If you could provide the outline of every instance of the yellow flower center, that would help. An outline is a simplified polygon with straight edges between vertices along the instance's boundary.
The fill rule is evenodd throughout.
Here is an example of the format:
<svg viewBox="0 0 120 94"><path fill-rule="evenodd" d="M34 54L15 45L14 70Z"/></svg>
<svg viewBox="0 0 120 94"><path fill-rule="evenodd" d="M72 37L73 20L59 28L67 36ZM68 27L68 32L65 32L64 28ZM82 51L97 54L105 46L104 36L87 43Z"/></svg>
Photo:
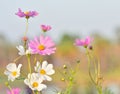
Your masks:
<svg viewBox="0 0 120 94"><path fill-rule="evenodd" d="M15 72L14 70L12 73L13 76L16 76L17 74L16 70Z"/></svg>
<svg viewBox="0 0 120 94"><path fill-rule="evenodd" d="M30 13L27 11L25 12L23 13L27 15Z"/></svg>
<svg viewBox="0 0 120 94"><path fill-rule="evenodd" d="M43 69L41 69L40 72L40 74L44 75L45 73L46 75L46 71Z"/></svg>
<svg viewBox="0 0 120 94"><path fill-rule="evenodd" d="M45 46L43 45L39 45L38 48L40 50L44 50L45 48Z"/></svg>
<svg viewBox="0 0 120 94"><path fill-rule="evenodd" d="M38 87L38 83L37 82L33 82L32 86L35 88L36 87Z"/></svg>

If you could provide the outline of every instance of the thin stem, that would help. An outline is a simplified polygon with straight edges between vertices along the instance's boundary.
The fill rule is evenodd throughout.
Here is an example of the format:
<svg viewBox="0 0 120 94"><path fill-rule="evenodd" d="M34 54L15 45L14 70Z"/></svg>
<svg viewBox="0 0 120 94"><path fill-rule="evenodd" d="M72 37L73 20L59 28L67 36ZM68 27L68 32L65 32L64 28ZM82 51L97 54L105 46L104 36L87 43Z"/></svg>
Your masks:
<svg viewBox="0 0 120 94"><path fill-rule="evenodd" d="M30 55L27 55L28 64L28 68L31 75L32 72L31 71L31 66L30 59Z"/></svg>
<svg viewBox="0 0 120 94"><path fill-rule="evenodd" d="M98 84L98 78L97 80L99 72L98 71L98 64L94 58L94 55L92 53L91 58L93 59L94 67L95 72L96 84Z"/></svg>
<svg viewBox="0 0 120 94"><path fill-rule="evenodd" d="M9 90L10 88L11 94L15 94L14 93L10 85L8 86Z"/></svg>
<svg viewBox="0 0 120 94"><path fill-rule="evenodd" d="M93 78L91 73L90 66L90 57L89 52L86 48L86 54L88 58L88 63L89 75L92 82L96 85L96 83Z"/></svg>
<svg viewBox="0 0 120 94"><path fill-rule="evenodd" d="M36 65L36 61L37 61L36 55L35 54L34 61L34 65Z"/></svg>
<svg viewBox="0 0 120 94"><path fill-rule="evenodd" d="M99 79L100 71L100 62L99 62L97 57L97 63L95 60L93 61L94 65L95 77L96 81L94 80L91 74L90 69L90 60L95 58L94 57L93 54L91 59L91 56L88 50L86 48L86 51L88 59L88 63L89 71L89 75L93 83L95 84L98 94L102 94L102 87L99 83Z"/></svg>
<svg viewBox="0 0 120 94"><path fill-rule="evenodd" d="M97 88L99 94L102 94L102 88L103 87L99 86Z"/></svg>
<svg viewBox="0 0 120 94"><path fill-rule="evenodd" d="M17 57L14 61L15 64L22 56L18 56L20 57Z"/></svg>
<svg viewBox="0 0 120 94"><path fill-rule="evenodd" d="M26 30L24 34L25 37L28 31L28 18L26 21Z"/></svg>

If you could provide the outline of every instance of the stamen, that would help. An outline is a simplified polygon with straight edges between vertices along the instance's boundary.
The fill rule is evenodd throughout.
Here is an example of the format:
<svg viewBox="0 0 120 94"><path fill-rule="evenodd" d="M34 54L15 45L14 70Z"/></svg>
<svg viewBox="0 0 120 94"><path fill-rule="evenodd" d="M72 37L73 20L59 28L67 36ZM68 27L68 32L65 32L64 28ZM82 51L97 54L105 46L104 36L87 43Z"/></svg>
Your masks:
<svg viewBox="0 0 120 94"><path fill-rule="evenodd" d="M38 83L37 82L33 82L32 86L35 88L36 87L38 87Z"/></svg>
<svg viewBox="0 0 120 94"><path fill-rule="evenodd" d="M45 46L43 45L39 45L38 48L40 50L44 50L45 48Z"/></svg>
<svg viewBox="0 0 120 94"><path fill-rule="evenodd" d="M15 72L14 70L12 73L13 76L16 76L17 74L16 70Z"/></svg>
<svg viewBox="0 0 120 94"><path fill-rule="evenodd" d="M40 74L44 75L45 73L46 75L46 71L43 69L41 69L40 72Z"/></svg>

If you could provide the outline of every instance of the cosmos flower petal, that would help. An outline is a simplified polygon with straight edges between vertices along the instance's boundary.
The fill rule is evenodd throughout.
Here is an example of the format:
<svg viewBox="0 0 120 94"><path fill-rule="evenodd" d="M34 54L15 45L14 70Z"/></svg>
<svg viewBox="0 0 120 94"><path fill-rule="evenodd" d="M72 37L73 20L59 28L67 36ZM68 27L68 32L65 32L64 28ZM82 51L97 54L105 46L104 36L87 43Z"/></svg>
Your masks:
<svg viewBox="0 0 120 94"><path fill-rule="evenodd" d="M47 71L49 70L45 71L47 72L47 75L51 75L55 73L55 72L52 68L51 70Z"/></svg>
<svg viewBox="0 0 120 94"><path fill-rule="evenodd" d="M46 36L47 37L45 37L41 35L39 38L37 37L34 38L34 40L30 41L28 45L31 50L31 53L34 54L46 55L50 55L54 53L55 53L56 48L54 43L51 38Z"/></svg>
<svg viewBox="0 0 120 94"><path fill-rule="evenodd" d="M21 55L25 55L25 51L23 46L21 45L15 47L18 49L19 53L17 54Z"/></svg>
<svg viewBox="0 0 120 94"><path fill-rule="evenodd" d="M89 37L85 37L87 38L83 40L84 39L76 39L74 44L77 46L81 46L88 47L86 46L90 45L90 43L91 43L93 39Z"/></svg>
<svg viewBox="0 0 120 94"><path fill-rule="evenodd" d="M4 73L5 75L9 75L10 73L10 71L6 71L6 69Z"/></svg>
<svg viewBox="0 0 120 94"><path fill-rule="evenodd" d="M37 73L41 68L41 65L39 61L37 61L36 66L34 68Z"/></svg>
<svg viewBox="0 0 120 94"><path fill-rule="evenodd" d="M48 71L52 69L53 67L53 65L52 64L48 64L46 68L46 71Z"/></svg>
<svg viewBox="0 0 120 94"><path fill-rule="evenodd" d="M38 91L40 91L47 88L48 87L44 84L40 84L38 88Z"/></svg>
<svg viewBox="0 0 120 94"><path fill-rule="evenodd" d="M15 63L11 63L9 64L8 64L6 68L8 69L6 70L12 71L16 70L16 64Z"/></svg>
<svg viewBox="0 0 120 94"><path fill-rule="evenodd" d="M52 81L52 78L47 75L44 75L45 79L48 81Z"/></svg>
<svg viewBox="0 0 120 94"><path fill-rule="evenodd" d="M7 93L8 94L12 94L12 93L16 94L20 94L20 90L21 92L20 88L13 88L12 90L8 90Z"/></svg>
<svg viewBox="0 0 120 94"><path fill-rule="evenodd" d="M22 64L19 64L17 69L19 72L22 66Z"/></svg>
<svg viewBox="0 0 120 94"><path fill-rule="evenodd" d="M47 67L48 63L47 61L43 61L42 64L43 62L42 67L42 69L45 69Z"/></svg>

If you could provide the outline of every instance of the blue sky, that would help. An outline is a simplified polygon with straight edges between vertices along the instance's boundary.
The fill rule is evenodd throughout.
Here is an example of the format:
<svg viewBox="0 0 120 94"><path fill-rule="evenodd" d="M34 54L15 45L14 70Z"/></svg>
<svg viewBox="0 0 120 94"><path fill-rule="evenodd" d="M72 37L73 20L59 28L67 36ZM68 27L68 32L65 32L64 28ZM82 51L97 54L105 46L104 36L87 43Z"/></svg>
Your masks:
<svg viewBox="0 0 120 94"><path fill-rule="evenodd" d="M70 33L76 35L80 34L78 35L88 36L91 32L95 31L98 32L102 35L108 37L113 37L114 31L116 27L120 27L120 0L10 0L1 0L0 3L0 12L1 10L0 17L0 33L2 33L7 36L7 39L9 39L13 41L19 40L19 39L23 34L25 30L25 19L22 19L16 16L15 13L16 12L18 11L18 8L20 8L24 11L31 10L35 10L39 12L39 16L30 19L29 22L29 30L28 35L33 37L34 36L38 35L41 31L40 30L40 24L48 24L52 26L53 28L52 30L48 32L48 35L52 36L55 40L60 38L59 37L65 32Z"/></svg>

